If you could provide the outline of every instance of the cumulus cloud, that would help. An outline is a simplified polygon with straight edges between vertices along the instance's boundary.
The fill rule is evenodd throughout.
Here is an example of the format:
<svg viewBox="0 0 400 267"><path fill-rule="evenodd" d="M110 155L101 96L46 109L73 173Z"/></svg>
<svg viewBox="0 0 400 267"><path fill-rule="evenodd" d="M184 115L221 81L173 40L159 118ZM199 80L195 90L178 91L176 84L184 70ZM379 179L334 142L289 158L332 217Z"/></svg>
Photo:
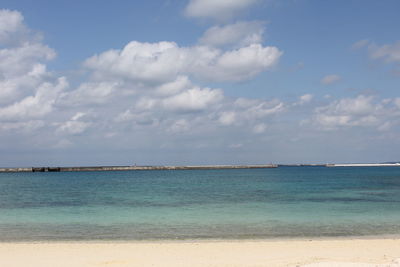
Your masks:
<svg viewBox="0 0 400 267"><path fill-rule="evenodd" d="M235 123L236 119L236 113L232 111L227 112L225 111L223 112L221 112L218 121L223 125L231 125Z"/></svg>
<svg viewBox="0 0 400 267"><path fill-rule="evenodd" d="M259 44L252 44L252 45L238 49L238 50L229 51L223 54L218 58L217 63L209 68L205 69L206 73L203 72L205 77L213 78L215 80L239 81L248 79L258 74L259 73L272 67L277 63L279 58L283 54L275 47L264 47Z"/></svg>
<svg viewBox="0 0 400 267"><path fill-rule="evenodd" d="M262 45L263 22L239 22L223 26L215 26L207 30L196 45L184 47L172 42L149 43L133 41L120 49L111 49L92 56L82 63L85 74L69 84L67 79L47 70L46 62L55 58L56 52L44 44L43 40L30 34L20 37L24 31L31 31L24 25L22 15L16 24L25 29L13 31L18 37L7 35L8 40L25 40L8 42L0 48L0 136L18 139L18 135L35 144L44 144L49 149L84 149L112 144L114 150L116 144L125 150L140 147L143 151L160 148L166 143L171 151L178 145L182 149L205 148L204 143L209 147L239 148L275 136L282 137L282 131L288 129L287 119L294 114L301 119L312 114L305 114L316 102L311 94L302 95L293 103L282 101L278 99L253 99L244 97L238 98L224 93L224 82L238 82L246 80L271 69L278 62L283 52L276 47ZM374 125L382 131L387 131L397 124L392 114L391 121L383 119L383 114L389 110L396 114L400 100L390 100L386 102L360 98L354 104L342 99L314 110L312 128L335 129L360 125ZM206 85L210 81L219 81L218 88ZM340 121L340 116L351 116L347 119ZM369 109L368 103L373 106L383 108ZM343 107L352 105L354 110ZM298 132L292 127L292 132Z"/></svg>
<svg viewBox="0 0 400 267"><path fill-rule="evenodd" d="M234 103L235 108L242 111L242 116L247 120L259 119L268 116L272 115L277 114L284 111L285 107L284 103L278 100L267 101L258 99L238 98Z"/></svg>
<svg viewBox="0 0 400 267"><path fill-rule="evenodd" d="M76 156L83 150L89 151L94 148L112 151L114 160L116 150L140 155L141 160L147 152L150 164L157 162L154 158L159 154L158 162L168 161L162 153L163 149L180 155L192 155L193 149L205 151L204 162L217 163L219 158L210 158L209 147L214 151L239 148L254 154L252 148L272 152L287 148L287 140L301 140L318 136L322 139L332 131L351 128L376 131L380 134L393 133L400 125L400 98L386 99L365 95L334 100L333 96L325 99L309 94L301 95L292 102L275 99L254 99L246 97L236 97L224 90L230 83L248 80L265 71L271 70L283 54L277 47L264 45L262 39L264 23L255 21L240 22L212 27L207 30L195 45L183 47L173 42L159 42L151 43L132 41L122 48L104 51L85 60L80 73L85 73L70 82L65 78L48 70L47 62L55 58L56 52L24 24L23 15L16 11L0 10L0 127L1 149L13 144L12 151L17 145L22 152L28 141L30 147L39 146L43 149L70 149ZM219 19L231 17L252 5L257 1L190 1L186 11L192 17L209 17ZM397 44L374 47L364 43L359 46L369 46L371 57L387 62L398 62L396 55ZM308 121L307 126L299 125L298 121ZM331 77L328 84L339 78ZM258 160L259 154L249 160ZM321 101L327 104L316 107ZM209 83L219 81L218 86ZM285 153L285 160L288 155L297 153ZM199 159L196 154L193 163ZM305 150L310 143L305 142ZM216 13L208 12L207 7ZM227 158L225 153L220 158Z"/></svg>
<svg viewBox="0 0 400 267"><path fill-rule="evenodd" d="M400 98L395 98L393 101L396 106L400 109Z"/></svg>
<svg viewBox="0 0 400 267"><path fill-rule="evenodd" d="M59 78L55 84L49 83L43 83L37 90L34 96L28 96L19 101L7 106L0 108L0 121L19 120L24 120L34 118L40 118L48 114L53 111L53 108L56 101L61 92L68 86L67 82L65 78Z"/></svg>
<svg viewBox="0 0 400 267"><path fill-rule="evenodd" d="M223 94L221 90L217 89L211 89L207 88L201 89L197 88L193 88L171 97L162 100L162 105L167 109L173 110L190 111L196 111L206 109L209 105L214 104L220 102L223 98Z"/></svg>
<svg viewBox="0 0 400 267"><path fill-rule="evenodd" d="M53 59L56 53L51 49L44 45L39 43L27 43L17 47L1 49L0 52L0 70L3 77L9 78L17 76L24 74L34 74L39 71L38 66L38 61L45 61Z"/></svg>
<svg viewBox="0 0 400 267"><path fill-rule="evenodd" d="M168 97L150 94L138 100L132 108L123 111L116 116L115 121L119 123L130 125L134 124L136 130L139 127L157 127L158 131L163 131L176 134L190 132L194 133L196 128L198 130L213 129L217 131L218 127L237 127L242 130L248 128L250 133L254 133L258 134L264 132L266 128L266 122L274 116L285 111L285 104L277 100L268 101L264 100L243 98L235 99L227 98L223 96L223 91L219 89L202 88L197 87L189 89L186 89L172 96Z"/></svg>
<svg viewBox="0 0 400 267"><path fill-rule="evenodd" d="M136 124L136 125L147 126L154 126L159 125L160 120L153 112L149 111L145 111L138 109L130 110L132 109L128 109L118 114L114 120L115 122L119 123L132 122Z"/></svg>
<svg viewBox="0 0 400 267"><path fill-rule="evenodd" d="M22 13L15 11L0 9L0 109L7 119L16 107L23 105L27 105L30 100L38 98L33 96L41 88L45 87L51 76L46 67L45 62L54 58L55 54L54 50L43 44L41 39L30 33L30 29L24 25ZM23 102L17 105L15 102L29 96L33 98L28 98Z"/></svg>
<svg viewBox="0 0 400 267"><path fill-rule="evenodd" d="M321 80L321 83L325 85L329 85L337 82L341 80L341 77L339 75L333 74L332 74L324 76Z"/></svg>
<svg viewBox="0 0 400 267"><path fill-rule="evenodd" d="M394 69L391 70L391 73L397 76L400 74L399 68L400 66L400 41L395 42L391 44L378 45L368 40L361 40L353 45L353 48L360 48L367 47L369 56L370 59L384 62L385 63L394 65Z"/></svg>
<svg viewBox="0 0 400 267"><path fill-rule="evenodd" d="M169 81L171 77L175 77L184 66L186 56L185 51L180 50L176 43L170 42L148 43L142 43L134 41L129 43L121 50L110 50L90 58L85 62L85 66L93 70L97 71L100 78L104 78L103 75L110 76L115 76L120 79L124 78L128 78L145 82L161 82Z"/></svg>
<svg viewBox="0 0 400 267"><path fill-rule="evenodd" d="M75 90L68 92L63 92L59 99L58 104L65 106L84 106L93 104L98 105L104 104L108 102L112 99L112 95L121 87L121 83L117 82L102 81L96 82L85 82L78 86Z"/></svg>
<svg viewBox="0 0 400 267"><path fill-rule="evenodd" d="M261 43L264 30L264 23L259 21L243 21L241 22L236 22L236 23L223 26L214 26L208 29L203 35L200 39L200 43L206 45L219 47L229 45L234 45L245 46L256 43Z"/></svg>
<svg viewBox="0 0 400 267"><path fill-rule="evenodd" d="M85 121L85 117L87 117L87 114L83 112L77 112L76 114L71 117L71 119L60 124L57 130L59 133L63 133L71 135L75 135L80 134L87 130L90 126L92 123L89 121Z"/></svg>
<svg viewBox="0 0 400 267"><path fill-rule="evenodd" d="M20 12L6 9L0 9L0 44L8 44L13 43L20 42L23 38L28 32L28 30L23 22L24 18Z"/></svg>
<svg viewBox="0 0 400 267"><path fill-rule="evenodd" d="M4 122L0 122L0 132L9 131L16 133L32 134L34 132L44 127L46 123L42 120L30 120L28 121L18 121Z"/></svg>
<svg viewBox="0 0 400 267"><path fill-rule="evenodd" d="M319 107L315 109L315 113L313 118L313 122L325 129L331 130L343 127L350 127L359 126L366 127L370 126L374 127L387 128L389 123L395 119L399 120L400 110L396 105L396 100L393 99L377 101L373 96L360 95L354 98L345 98L338 100L336 100L325 106Z"/></svg>
<svg viewBox="0 0 400 267"><path fill-rule="evenodd" d="M369 50L369 54L372 59L377 59L382 60L386 62L400 62L400 41L398 41L393 44L388 44L380 46L379 46L375 44L370 44L368 48Z"/></svg>
<svg viewBox="0 0 400 267"><path fill-rule="evenodd" d="M195 112L204 110L209 109L214 105L220 102L224 98L222 90L218 89L202 88L197 87L193 87L168 97L163 96L151 95L143 96L137 101L135 106L137 110L141 111L156 110L164 110L183 112Z"/></svg>
<svg viewBox="0 0 400 267"><path fill-rule="evenodd" d="M218 20L225 20L230 18L242 11L245 10L259 1L257 0L236 0L232 1L228 0L190 0L189 4L187 5L185 10L185 14L190 17L203 18L212 18Z"/></svg>
<svg viewBox="0 0 400 267"><path fill-rule="evenodd" d="M218 114L218 121L221 125L226 126L231 126L252 125L254 133L260 133L264 131L266 127L264 120L272 116L276 115L285 111L285 107L284 103L277 100L268 101L256 99L239 98L234 101L226 103Z"/></svg>
<svg viewBox="0 0 400 267"><path fill-rule="evenodd" d="M115 150L118 145L122 150L136 149L140 151L166 149L176 152L175 147L179 146L180 150L210 147L236 148L243 147L246 151L252 143L257 149L262 143L272 147L283 140L302 140L298 133L316 131L318 136L323 136L321 130L337 130L354 127L368 127L384 133L400 125L400 98L380 100L376 97L362 95L352 98L334 99L320 99L310 94L301 95L292 102L275 99L255 99L244 97L235 97L223 91L226 82L237 82L247 80L272 68L283 54L277 47L262 45L263 22L239 22L222 26L215 26L207 30L196 45L183 47L173 42L163 42L149 43L133 41L121 49L111 49L88 58L83 65L84 75L69 84L67 79L47 70L46 62L55 58L56 52L44 44L42 40L28 35L23 36L28 42L8 41L0 50L0 136L18 139L19 133L30 142L35 136L50 149L84 149L110 145ZM13 13L16 19L14 34L24 32L17 27L30 31L23 23L23 17ZM298 129L300 120L308 121L307 128ZM334 82L341 77L332 74L327 84ZM207 85L208 81L218 81L218 87ZM7 33L7 40L22 40ZM315 108L322 101L328 104Z"/></svg>
<svg viewBox="0 0 400 267"><path fill-rule="evenodd" d="M187 76L178 76L175 81L165 83L155 88L154 93L157 95L164 96L168 96L173 95L180 92L185 89L193 87L193 86L191 82Z"/></svg>
<svg viewBox="0 0 400 267"><path fill-rule="evenodd" d="M56 54L55 51L43 43L41 36L30 29L24 23L23 15L17 11L6 10L2 9L0 12L0 135L18 136L22 134L22 138L15 143L24 143L29 139L32 146L43 141L33 140L36 136L43 136L47 134L54 135L54 129L52 128L53 120L59 116L56 105L59 98L63 91L69 86L66 77L57 77L47 70L46 62L55 58Z"/></svg>
<svg viewBox="0 0 400 267"><path fill-rule="evenodd" d="M302 105L309 103L313 98L313 95L311 94L306 94L299 97L299 104Z"/></svg>
<svg viewBox="0 0 400 267"><path fill-rule="evenodd" d="M25 94L31 93L38 86L47 78L48 74L46 66L42 63L55 57L54 51L46 46L39 43L28 43L20 46L0 49L0 98L1 96L0 104L8 103Z"/></svg>
<svg viewBox="0 0 400 267"><path fill-rule="evenodd" d="M205 82L210 81L227 81L232 82L243 81L271 68L277 63L282 53L278 48L261 46L259 37L247 39L250 41L228 48L217 45L205 44L187 47L181 47L173 42L143 43L135 41L130 42L121 50L110 50L91 57L85 61L84 66L89 72L91 81L83 83L75 90L64 92L62 103L88 105L96 100L96 111L104 113L106 118L113 114L110 125L121 127L125 130L154 129L155 132L163 132L171 134L192 133L213 129L217 131L218 127L235 127L241 125L246 125L251 133L261 133L263 129L262 124L270 117L285 110L283 102L246 99L232 99L224 97L224 92L220 89L201 87L193 83L192 79ZM255 29L249 36L262 33L262 23L256 22L234 24L234 27L243 27L247 29ZM239 41L238 37L227 37L226 44L233 44ZM120 107L107 108L111 102L106 102L107 99L119 103Z"/></svg>
<svg viewBox="0 0 400 267"><path fill-rule="evenodd" d="M179 47L176 43L170 42L148 43L142 43L134 41L128 44L121 50L110 50L94 56L85 61L85 66L94 72L94 77L99 79L110 78L128 79L144 83L155 85L173 81L176 77L190 75L202 79L220 81L238 81L248 79L261 72L269 69L277 63L282 53L277 47L264 47L260 44L254 44L234 50L226 51L206 46L184 47Z"/></svg>

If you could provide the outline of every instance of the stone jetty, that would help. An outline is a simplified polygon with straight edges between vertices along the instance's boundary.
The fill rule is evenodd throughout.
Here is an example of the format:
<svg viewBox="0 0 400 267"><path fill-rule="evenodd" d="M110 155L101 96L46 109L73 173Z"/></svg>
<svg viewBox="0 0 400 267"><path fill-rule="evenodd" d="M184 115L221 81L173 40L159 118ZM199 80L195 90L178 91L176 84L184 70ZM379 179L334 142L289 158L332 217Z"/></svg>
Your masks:
<svg viewBox="0 0 400 267"><path fill-rule="evenodd" d="M60 172L83 171L121 171L144 170L187 170L226 169L246 169L275 168L279 166L272 164L264 164L262 165L211 165L189 166L93 166L71 167L39 167L17 168L0 168L0 172Z"/></svg>

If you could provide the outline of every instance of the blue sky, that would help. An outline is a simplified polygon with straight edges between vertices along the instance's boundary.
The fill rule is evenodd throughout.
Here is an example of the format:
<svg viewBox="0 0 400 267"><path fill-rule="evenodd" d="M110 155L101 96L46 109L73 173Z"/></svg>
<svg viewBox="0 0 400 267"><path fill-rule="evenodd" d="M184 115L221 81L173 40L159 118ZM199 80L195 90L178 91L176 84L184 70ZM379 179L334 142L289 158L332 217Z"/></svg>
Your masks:
<svg viewBox="0 0 400 267"><path fill-rule="evenodd" d="M105 1L4 1L0 2L0 152L1 166L115 164L198 164L372 162L399 160L400 101L399 90L400 72L399 1L238 0L234 1L213 0L118 1L118 4Z"/></svg>

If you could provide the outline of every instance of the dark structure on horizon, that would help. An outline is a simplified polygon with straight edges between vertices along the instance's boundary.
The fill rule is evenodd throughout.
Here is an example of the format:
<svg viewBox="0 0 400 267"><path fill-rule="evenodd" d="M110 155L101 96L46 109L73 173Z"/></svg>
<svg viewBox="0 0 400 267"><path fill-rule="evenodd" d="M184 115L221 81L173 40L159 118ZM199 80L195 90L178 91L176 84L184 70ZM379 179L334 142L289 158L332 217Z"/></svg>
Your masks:
<svg viewBox="0 0 400 267"><path fill-rule="evenodd" d="M264 165L217 165L195 166L103 166L69 167L39 167L17 168L0 168L0 172L57 172L80 171L120 171L143 170L185 170L208 169L244 169L267 168L275 168L279 165L271 164L266 164Z"/></svg>

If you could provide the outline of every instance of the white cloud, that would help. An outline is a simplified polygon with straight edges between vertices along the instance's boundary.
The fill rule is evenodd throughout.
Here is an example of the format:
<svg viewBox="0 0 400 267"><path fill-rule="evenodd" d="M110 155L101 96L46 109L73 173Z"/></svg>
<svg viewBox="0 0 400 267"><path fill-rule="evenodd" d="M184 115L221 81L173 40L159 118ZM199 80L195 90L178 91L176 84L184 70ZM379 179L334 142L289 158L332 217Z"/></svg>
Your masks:
<svg viewBox="0 0 400 267"><path fill-rule="evenodd" d="M188 134L203 141L193 145L199 148L209 136L227 131L235 135L239 132L258 134L264 132L271 117L285 110L285 105L277 100L270 101L242 98L225 98L223 90L196 85L192 79L202 84L208 81L226 81L230 82L243 81L271 68L277 63L282 53L278 48L261 46L262 22L241 22L223 27L210 29L204 36L204 44L180 48L175 42L142 43L134 41L129 43L121 50L109 50L87 59L83 64L88 76L82 76L82 83L69 87L66 77L57 78L54 73L48 72L45 62L53 59L56 55L55 51L43 44L42 40L31 35L21 19L19 25L27 31L24 41L9 43L0 49L0 136L16 133L39 136L47 141L46 148L53 149L72 147L98 145L99 140L107 139L106 143L116 138L120 138L121 142L131 144L132 138L143 138L151 142L159 139L161 143L169 143L178 136ZM217 44L213 36L219 32L224 33L224 41ZM42 142L35 139L35 145ZM81 112L82 108L89 111ZM72 137L79 134L80 138ZM74 144L68 137L73 138ZM144 143L139 145L145 147Z"/></svg>
<svg viewBox="0 0 400 267"><path fill-rule="evenodd" d="M119 89L121 83L117 82L100 81L98 82L87 82L83 83L76 89L72 91L63 93L58 102L60 105L75 106L95 104L104 104L110 101L112 95L115 91Z"/></svg>
<svg viewBox="0 0 400 267"><path fill-rule="evenodd" d="M170 81L171 77L175 77L183 67L187 55L173 42L143 43L134 41L129 43L121 50L110 50L90 58L85 62L85 66L99 72L99 77L104 79L104 75L108 76L113 75L119 78L128 78L144 82L162 82Z"/></svg>
<svg viewBox="0 0 400 267"><path fill-rule="evenodd" d="M267 118L278 114L283 112L285 108L283 103L277 100L267 101L257 99L239 98L231 102L226 102L218 114L217 120L221 125L226 126L240 126L247 125L252 128L254 133L261 133L266 130L266 125L264 122Z"/></svg>
<svg viewBox="0 0 400 267"><path fill-rule="evenodd" d="M351 115L366 115L372 113L381 109L381 105L377 104L374 104L373 101L374 97L372 96L368 96L360 95L355 98L346 98L342 99L331 106L335 112L340 113L345 113Z"/></svg>
<svg viewBox="0 0 400 267"><path fill-rule="evenodd" d="M277 114L285 110L284 103L276 100L270 101L266 101L255 99L248 99L240 98L235 101L235 105L240 108L241 108L242 112L242 117L246 120L251 120L260 119L269 116Z"/></svg>
<svg viewBox="0 0 400 267"><path fill-rule="evenodd" d="M80 134L84 132L90 127L92 123L89 121L85 121L85 116L86 118L87 114L83 112L77 112L76 114L71 117L71 119L65 122L61 123L57 129L58 132L67 134L74 135Z"/></svg>
<svg viewBox="0 0 400 267"><path fill-rule="evenodd" d="M29 43L19 47L0 49L0 105L14 101L19 97L31 93L43 82L43 80L47 78L48 74L46 70L46 66L42 64L42 62L53 58L55 54L53 50L41 44L33 44Z"/></svg>
<svg viewBox="0 0 400 267"><path fill-rule="evenodd" d="M26 97L19 101L7 106L0 108L0 121L19 120L24 120L43 117L53 111L53 108L56 101L61 92L69 85L64 77L59 78L55 84L49 83L43 83L36 91L35 95Z"/></svg>
<svg viewBox="0 0 400 267"><path fill-rule="evenodd" d="M139 99L136 104L136 108L139 110L150 110L157 106L158 105L159 107L159 99L155 98L147 97L143 97Z"/></svg>
<svg viewBox="0 0 400 267"><path fill-rule="evenodd" d="M311 94L306 94L299 97L299 104L302 105L309 103L313 99L313 95Z"/></svg>
<svg viewBox="0 0 400 267"><path fill-rule="evenodd" d="M236 113L231 111L227 112L222 112L219 117L219 122L223 125L230 125L234 124L234 123L236 119Z"/></svg>
<svg viewBox="0 0 400 267"><path fill-rule="evenodd" d="M200 18L202 17L207 18L211 18L219 20L225 20L230 18L242 11L248 8L257 2L257 0L191 0L187 6L185 10L185 14L190 17L196 17Z"/></svg>
<svg viewBox="0 0 400 267"><path fill-rule="evenodd" d="M45 122L41 120L30 120L28 121L7 122L0 122L0 130L1 132L5 131L9 131L26 133L30 134L35 131L45 126Z"/></svg>
<svg viewBox="0 0 400 267"><path fill-rule="evenodd" d="M129 122L133 122L138 125L145 126L155 126L159 124L159 119L152 113L148 111L133 111L129 109L117 115L117 117L113 120L118 123Z"/></svg>
<svg viewBox="0 0 400 267"><path fill-rule="evenodd" d="M369 45L369 54L372 59L378 59L382 60L386 62L400 62L400 41L395 42L397 43L392 44L388 44L380 46L378 46L374 44Z"/></svg>
<svg viewBox="0 0 400 267"><path fill-rule="evenodd" d="M391 72L393 74L397 76L400 74L400 72L398 68L400 63L400 41L394 42L396 43L390 44L378 45L368 40L361 40L353 45L353 48L358 49L358 48L367 47L368 49L369 58L373 60L379 60L385 63L389 64L393 64L395 65Z"/></svg>
<svg viewBox="0 0 400 267"><path fill-rule="evenodd" d="M228 45L236 45L245 46L256 43L261 43L264 30L264 23L257 21L250 21L248 22L236 22L236 23L223 26L214 26L208 29L200 39L200 43L205 45L214 46L218 47Z"/></svg>
<svg viewBox="0 0 400 267"><path fill-rule="evenodd" d="M233 99L224 97L222 90L206 88L193 87L188 89L183 89L177 93L171 96L160 95L149 92L138 99L132 108L126 109L115 116L114 121L117 123L133 129L152 128L158 132L165 132L178 134L187 132L195 129L203 131L218 131L218 127L239 127L235 129L250 129L255 133L260 133L264 131L266 127L265 123L269 118L282 112L285 110L284 104L277 100L267 101L247 98Z"/></svg>
<svg viewBox="0 0 400 267"><path fill-rule="evenodd" d="M189 112L200 111L210 109L213 105L217 104L222 101L224 97L221 89L215 89L194 87L180 92L174 95L166 97L162 95L150 96L145 96L140 98L136 103L135 107L137 111L162 110L182 112Z"/></svg>
<svg viewBox="0 0 400 267"><path fill-rule="evenodd" d="M0 108L13 103L23 97L34 94L37 89L48 79L50 75L47 71L44 62L52 59L56 56L54 50L41 43L40 39L30 33L30 31L23 23L23 17L19 12L2 9L0 9Z"/></svg>
<svg viewBox="0 0 400 267"><path fill-rule="evenodd" d="M173 110L190 111L198 111L206 109L211 105L220 102L223 98L223 94L222 90L205 88L203 89L197 88L193 88L171 97L162 100L162 105L167 109Z"/></svg>
<svg viewBox="0 0 400 267"><path fill-rule="evenodd" d="M314 117L313 118L313 122L325 129L331 130L341 127L366 126L382 127L388 121L399 115L399 110L391 106L392 101L388 102L384 101L376 101L373 96L360 95L354 98L346 98L333 101L329 105L316 108Z"/></svg>
<svg viewBox="0 0 400 267"><path fill-rule="evenodd" d="M26 43L21 46L9 48L0 49L0 71L3 77L9 78L17 76L24 74L35 74L34 70L35 66L37 68L38 61L52 60L55 56L55 52L51 49L44 45L39 43Z"/></svg>
<svg viewBox="0 0 400 267"><path fill-rule="evenodd" d="M364 95L334 100L334 96L319 97L306 94L291 102L263 99L238 98L219 89L206 87L208 81L231 82L243 81L272 68L283 54L277 47L262 46L262 22L242 22L210 28L195 46L182 47L173 42L161 42L155 43L131 42L121 49L105 51L86 60L82 70L72 71L72 86L68 85L66 78L61 78L47 69L46 62L56 56L55 51L48 47L24 25L22 16L19 12L1 10L0 15L0 125L1 148L16 147L22 151L28 142L46 149L71 147L71 152L81 160L79 153L84 149L88 151L121 151L127 153L115 160L116 153L112 152L112 159L116 161L137 154L141 159L147 157L150 164L167 160L162 152L168 150L173 161L193 154L193 148L198 148L198 154L203 152L203 162L218 162L222 157L227 162L241 160L270 161L263 156L281 155L284 160L296 159L295 155L302 149L309 151L310 146L329 138L331 147L341 144L345 137L364 136L357 141L368 146L378 137L371 135L374 131L385 138L392 135L391 141L397 142L400 123L400 98L386 99ZM199 8L224 4L226 8L216 9L224 16L231 16L248 7L257 1L190 1ZM396 52L398 43L390 45L370 47L371 57L388 62L399 62ZM239 157L225 154L228 147L235 148L246 147ZM321 132L323 130L344 130L337 133ZM198 16L219 17L210 13ZM191 161L202 160L197 154ZM316 108L316 104L322 102L327 104ZM232 8L239 3L243 3L241 8ZM222 83L217 86L223 88L228 85ZM298 141L289 145L290 140ZM307 122L299 126L299 121ZM264 154L256 151L269 151Z"/></svg>
<svg viewBox="0 0 400 267"><path fill-rule="evenodd" d="M340 76L335 74L331 74L331 75L324 76L321 80L321 83L325 85L327 85L335 83L341 80L341 77Z"/></svg>
<svg viewBox="0 0 400 267"><path fill-rule="evenodd" d="M400 98L396 98L393 100L396 106L400 109Z"/></svg>
<svg viewBox="0 0 400 267"><path fill-rule="evenodd" d="M175 81L165 83L155 88L155 94L162 96L168 96L173 95L180 92L185 89L192 87L192 84L187 76L178 76Z"/></svg>
<svg viewBox="0 0 400 267"><path fill-rule="evenodd" d="M0 44L7 44L12 43L18 41L19 38L26 33L27 29L23 23L23 17L21 13L17 11L14 11L6 9L0 9Z"/></svg>
<svg viewBox="0 0 400 267"><path fill-rule="evenodd" d="M253 44L236 50L226 51L205 46L180 47L174 42L143 43L132 41L121 50L110 50L90 58L85 62L85 66L94 71L94 77L99 80L106 79L126 79L150 85L158 85L174 81L180 76L192 75L200 79L220 81L239 81L248 79L261 72L267 70L276 64L283 53L275 47L264 47L260 44Z"/></svg>
<svg viewBox="0 0 400 267"><path fill-rule="evenodd" d="M219 81L239 81L248 79L263 71L271 68L277 63L282 53L275 47L264 47L259 44L252 44L252 45L235 50L226 52L219 57L215 65L205 69L203 72L204 77Z"/></svg>

